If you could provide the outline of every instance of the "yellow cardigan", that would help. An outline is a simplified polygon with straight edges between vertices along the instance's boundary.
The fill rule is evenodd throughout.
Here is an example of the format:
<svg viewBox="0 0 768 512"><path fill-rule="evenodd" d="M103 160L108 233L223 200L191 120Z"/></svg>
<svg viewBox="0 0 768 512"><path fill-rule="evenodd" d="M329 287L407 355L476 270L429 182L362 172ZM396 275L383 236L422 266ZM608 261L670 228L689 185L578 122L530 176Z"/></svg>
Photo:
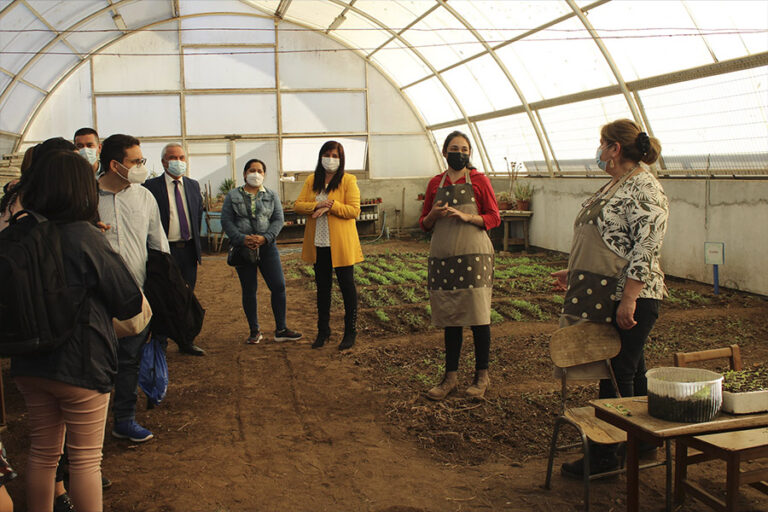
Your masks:
<svg viewBox="0 0 768 512"><path fill-rule="evenodd" d="M333 268L353 265L364 260L356 226L356 219L360 213L360 195L355 176L345 173L338 188L328 193L328 199L334 200L333 206L327 214L328 218L331 255ZM314 242L316 220L311 217L317 203L316 194L313 190L314 174L307 178L299 195L294 204L294 209L297 214L307 215L307 221L305 226L302 253L302 260L311 263L316 263L316 252Z"/></svg>

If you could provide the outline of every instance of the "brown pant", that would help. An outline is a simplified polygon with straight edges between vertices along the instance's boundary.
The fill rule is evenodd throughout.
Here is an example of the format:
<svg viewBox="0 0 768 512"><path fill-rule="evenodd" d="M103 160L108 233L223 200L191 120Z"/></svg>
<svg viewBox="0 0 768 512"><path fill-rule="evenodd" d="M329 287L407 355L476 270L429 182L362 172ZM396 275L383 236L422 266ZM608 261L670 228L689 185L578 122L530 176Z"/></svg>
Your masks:
<svg viewBox="0 0 768 512"><path fill-rule="evenodd" d="M28 410L31 442L27 467L26 483L28 512L50 512L53 506L56 469L62 450L66 431L70 469L69 494L77 512L102 512L101 461L109 394L78 387L52 380L34 377L16 377L15 382L23 397Z"/></svg>

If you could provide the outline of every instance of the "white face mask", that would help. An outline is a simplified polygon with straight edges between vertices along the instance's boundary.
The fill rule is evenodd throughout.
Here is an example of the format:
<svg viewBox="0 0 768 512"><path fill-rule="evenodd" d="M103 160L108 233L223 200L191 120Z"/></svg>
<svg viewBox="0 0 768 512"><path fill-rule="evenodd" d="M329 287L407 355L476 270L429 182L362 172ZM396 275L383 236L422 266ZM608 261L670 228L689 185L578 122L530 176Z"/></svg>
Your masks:
<svg viewBox="0 0 768 512"><path fill-rule="evenodd" d="M186 162L178 160L172 160L168 162L168 166L167 171L174 177L180 177L186 173L187 166Z"/></svg>
<svg viewBox="0 0 768 512"><path fill-rule="evenodd" d="M79 148L78 153L82 156L92 165L98 160L98 152L96 148L84 147L80 149Z"/></svg>
<svg viewBox="0 0 768 512"><path fill-rule="evenodd" d="M246 177L246 183L253 187L260 187L263 183L264 179L264 175L257 172L252 172L254 173L249 173Z"/></svg>
<svg viewBox="0 0 768 512"><path fill-rule="evenodd" d="M333 174L337 171L340 165L340 159L331 157L322 157L321 163L326 172Z"/></svg>
<svg viewBox="0 0 768 512"><path fill-rule="evenodd" d="M147 168L143 165L135 165L130 168L125 167L124 165L118 162L121 167L128 170L127 177L123 177L120 173L117 173L120 177L132 184L139 184L143 183L146 179L148 172Z"/></svg>

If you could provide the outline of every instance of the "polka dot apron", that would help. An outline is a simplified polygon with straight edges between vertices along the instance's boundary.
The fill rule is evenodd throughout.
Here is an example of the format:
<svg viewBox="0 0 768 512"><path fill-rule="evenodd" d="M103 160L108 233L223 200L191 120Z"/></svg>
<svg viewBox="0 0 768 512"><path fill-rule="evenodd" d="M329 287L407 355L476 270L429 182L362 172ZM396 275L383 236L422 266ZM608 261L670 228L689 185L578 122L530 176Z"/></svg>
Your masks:
<svg viewBox="0 0 768 512"><path fill-rule="evenodd" d="M625 175L615 184L604 192L599 192L588 201L579 213L574 224L574 232L568 267L568 287L559 324L560 328L587 321L603 323L612 323L615 312L616 291L619 279L625 271L628 261L615 253L605 244L597 226L597 220L603 208L627 179L636 173L632 172ZM569 379L592 379L605 377L604 367L603 363L592 363L569 369L568 375Z"/></svg>
<svg viewBox="0 0 768 512"><path fill-rule="evenodd" d="M435 223L431 238L428 279L433 324L439 327L485 325L490 324L491 297L494 257L493 246L485 229L454 217L441 217ZM440 201L464 213L479 215L469 174L465 173L466 183L444 187L447 172L442 178L435 197L435 202Z"/></svg>

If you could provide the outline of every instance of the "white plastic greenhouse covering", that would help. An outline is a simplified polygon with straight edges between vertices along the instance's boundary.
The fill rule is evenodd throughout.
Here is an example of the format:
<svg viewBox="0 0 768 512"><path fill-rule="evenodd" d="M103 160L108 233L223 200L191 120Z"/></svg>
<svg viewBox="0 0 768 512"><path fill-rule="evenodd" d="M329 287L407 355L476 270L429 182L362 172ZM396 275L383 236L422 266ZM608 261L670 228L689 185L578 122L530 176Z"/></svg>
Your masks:
<svg viewBox="0 0 768 512"><path fill-rule="evenodd" d="M152 168L159 169L158 150L170 140L182 141L190 151L191 169L206 169L193 177L217 180L238 174L233 171L255 155L275 165L283 176L313 169L319 143L331 137L342 141L347 149L347 168L370 178L431 176L439 169L442 137L455 128L467 132L474 143L474 163L486 173L506 173L510 165L524 166L528 173L552 176L595 173L594 155L600 125L620 117L634 119L663 142L663 158L655 169L662 175L768 175L768 1L642 0L638 1L324 0L0 0L0 154L19 153L30 145L55 135L70 138L76 129L91 125L103 136L118 132L138 136Z"/></svg>

